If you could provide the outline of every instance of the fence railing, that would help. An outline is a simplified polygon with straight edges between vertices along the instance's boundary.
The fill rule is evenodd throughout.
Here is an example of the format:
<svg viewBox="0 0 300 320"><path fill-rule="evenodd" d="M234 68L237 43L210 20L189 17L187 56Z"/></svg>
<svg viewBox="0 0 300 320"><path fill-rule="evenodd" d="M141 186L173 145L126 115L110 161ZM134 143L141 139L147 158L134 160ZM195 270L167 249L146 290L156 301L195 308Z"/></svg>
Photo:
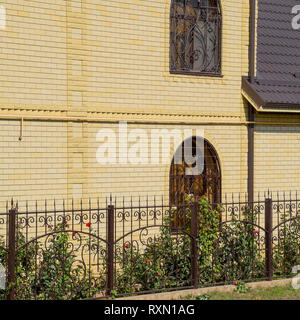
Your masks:
<svg viewBox="0 0 300 320"><path fill-rule="evenodd" d="M23 206L12 202L0 216L0 263L6 270L6 287L0 290L0 296L4 299L65 299L104 298L109 296L134 294L182 288L192 288L232 282L239 279L244 281L292 276L293 266L300 264L300 203L297 197L280 197L269 194L251 203L244 201L227 201L221 204L209 204L207 198L196 199L191 196L186 203L171 208L163 199L124 201L120 203L117 199L106 201L105 205L90 200L86 205L70 203L45 202L43 206L27 202Z"/></svg>

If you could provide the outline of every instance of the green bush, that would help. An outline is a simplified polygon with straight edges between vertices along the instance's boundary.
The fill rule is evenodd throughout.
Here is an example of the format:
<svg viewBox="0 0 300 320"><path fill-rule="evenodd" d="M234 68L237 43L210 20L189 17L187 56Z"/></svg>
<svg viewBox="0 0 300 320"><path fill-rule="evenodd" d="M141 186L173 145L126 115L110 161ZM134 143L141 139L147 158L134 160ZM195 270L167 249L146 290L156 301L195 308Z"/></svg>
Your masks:
<svg viewBox="0 0 300 320"><path fill-rule="evenodd" d="M273 249L274 253L274 273L279 276L286 275L290 275L294 266L300 265L300 215L298 218L290 220L288 215L282 214L281 217L281 221L283 224L279 227L278 234L275 238L275 244Z"/></svg>
<svg viewBox="0 0 300 320"><path fill-rule="evenodd" d="M244 214L241 220L234 216L230 222L224 224L218 232L218 240L214 254L215 275L214 278L221 282L228 282L236 280L255 278L259 278L264 276L265 261L259 247L259 230L255 230L253 224L255 224L257 219L255 211L249 210L245 210Z"/></svg>
<svg viewBox="0 0 300 320"><path fill-rule="evenodd" d="M63 225L59 225L46 239L43 244L36 241L26 243L22 230L18 231L16 239L18 249L16 257L16 277L15 290L17 299L79 299L91 297L105 289L106 248L101 247L95 238L91 237L89 242L81 243L82 247L89 251L88 254L103 256L101 267L102 276L94 276L78 258L73 247L77 235L70 237L70 233L65 230ZM191 217L193 205L197 199L187 195L184 220L177 208L172 208L169 217L166 217L159 233L148 237L146 242L140 241L127 241L115 248L115 286L114 295L152 290L160 290L192 285L191 262ZM197 246L199 284L230 282L264 277L265 267L263 236L259 234L260 230L254 230L257 223L257 213L249 208L245 208L242 217L231 215L231 221L220 224L220 217L222 213L222 207L213 208L206 197L198 198L198 226L196 242ZM290 273L293 266L299 264L300 243L299 239L300 219L285 222L280 228L278 243L274 247L274 263L276 274L282 275ZM7 252L1 248L5 246L0 238L0 263L6 265ZM8 293L2 290L0 297L4 299ZM150 230L146 227L139 232L146 234ZM174 230L176 223L181 228Z"/></svg>
<svg viewBox="0 0 300 320"><path fill-rule="evenodd" d="M91 297L105 287L105 282L103 278L93 276L91 271L86 268L83 262L78 259L78 257L73 249L73 245L70 239L70 232L65 231L63 225L59 225L46 239L47 247L36 241L30 242L25 245L25 238L21 231L17 232L16 242L16 246L21 249L17 250L16 259L16 274L15 293L16 299L44 299L49 300L72 299L81 299ZM7 258L7 252L0 248L0 262L4 265ZM8 289L2 293L2 299L5 299ZM88 244L81 244L87 248Z"/></svg>
<svg viewBox="0 0 300 320"><path fill-rule="evenodd" d="M243 223L233 217L232 222L224 225L220 230L220 224L221 207L213 209L205 196L198 200L198 229L197 236L199 284L244 279L250 276L259 277L263 275L264 269L264 259L260 254L257 242L257 236L251 223L255 223L256 215L249 211L245 216ZM178 219L176 210L172 211L170 224L169 217L165 221L165 227L161 227L161 232L154 242L147 246L143 252L139 252L137 245L128 243L124 249L120 248L118 252L124 252L118 255L118 262L117 281L116 286L118 293L126 293L151 289L168 288L191 285L191 240L190 236L191 228L191 205L185 212L185 226L180 233L174 234L170 225L174 226L174 220ZM185 199L191 204L196 200L190 196Z"/></svg>
<svg viewBox="0 0 300 320"><path fill-rule="evenodd" d="M117 261L120 267L117 271L116 286L119 293L127 293L137 291L142 291L152 289L157 289L167 287L175 287L179 285L188 285L189 281L191 264L190 259L190 240L186 237L174 237L169 227L165 227L161 229L161 233L155 242L146 247L143 253L139 252L135 246L131 245L124 250L124 254L118 256Z"/></svg>

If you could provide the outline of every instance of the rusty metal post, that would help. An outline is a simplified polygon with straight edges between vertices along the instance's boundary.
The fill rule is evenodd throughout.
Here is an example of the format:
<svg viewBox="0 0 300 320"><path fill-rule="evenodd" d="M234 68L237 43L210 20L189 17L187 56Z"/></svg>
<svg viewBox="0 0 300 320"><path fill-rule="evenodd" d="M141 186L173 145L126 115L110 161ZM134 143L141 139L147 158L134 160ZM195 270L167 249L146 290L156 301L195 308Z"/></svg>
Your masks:
<svg viewBox="0 0 300 320"><path fill-rule="evenodd" d="M114 217L115 209L113 205L109 205L107 208L108 219L107 232L107 291L106 293L108 296L111 295L111 291L113 290L114 282L114 234L115 230L114 225Z"/></svg>
<svg viewBox="0 0 300 320"><path fill-rule="evenodd" d="M8 270L7 283L9 287L9 290L7 298L9 300L14 300L15 298L15 268L16 246L16 219L17 209L12 207L10 211L9 212L9 222L8 237L9 241L8 262Z"/></svg>
<svg viewBox="0 0 300 320"><path fill-rule="evenodd" d="M266 262L265 269L265 275L268 280L268 281L272 281L273 271L273 254L272 233L272 199L268 198L266 199L265 200L265 258Z"/></svg>
<svg viewBox="0 0 300 320"><path fill-rule="evenodd" d="M192 283L194 287L194 288L198 288L198 249L197 244L198 224L198 214L199 206L198 202L194 202L192 205L191 220L191 269Z"/></svg>

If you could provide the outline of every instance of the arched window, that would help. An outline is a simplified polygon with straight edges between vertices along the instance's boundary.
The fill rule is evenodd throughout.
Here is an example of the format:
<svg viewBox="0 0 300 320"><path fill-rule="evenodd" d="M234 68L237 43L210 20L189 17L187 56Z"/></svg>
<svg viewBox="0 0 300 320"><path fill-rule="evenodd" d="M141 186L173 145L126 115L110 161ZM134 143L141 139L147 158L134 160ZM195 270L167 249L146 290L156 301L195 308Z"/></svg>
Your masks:
<svg viewBox="0 0 300 320"><path fill-rule="evenodd" d="M176 151L171 164L170 173L170 206L176 206L185 202L186 195L192 195L196 198L200 198L202 195L208 197L210 203L219 203L221 199L221 171L218 156L214 148L208 141L204 139L203 143L199 145L195 137L191 137L183 142ZM200 173L195 170L193 175L188 170L195 166L195 164L188 164L184 155L189 153L183 150L187 148L192 148L191 152L192 156L200 159L199 163L203 163ZM186 141L192 139L190 143ZM175 154L179 153L179 157ZM173 160L177 157L176 161Z"/></svg>
<svg viewBox="0 0 300 320"><path fill-rule="evenodd" d="M170 18L170 72L177 73L184 73L208 75L221 75L221 34L222 18L220 0L172 0Z"/></svg>

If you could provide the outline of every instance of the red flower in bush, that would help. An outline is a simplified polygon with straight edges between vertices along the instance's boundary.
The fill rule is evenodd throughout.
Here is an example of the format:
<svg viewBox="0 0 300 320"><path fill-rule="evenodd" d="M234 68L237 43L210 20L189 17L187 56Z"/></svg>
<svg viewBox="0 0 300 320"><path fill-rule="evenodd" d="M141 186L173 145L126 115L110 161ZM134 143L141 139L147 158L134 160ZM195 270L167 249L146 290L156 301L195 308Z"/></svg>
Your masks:
<svg viewBox="0 0 300 320"><path fill-rule="evenodd" d="M72 234L73 238L76 234L76 232L73 232Z"/></svg>
<svg viewBox="0 0 300 320"><path fill-rule="evenodd" d="M126 244L124 246L125 250L127 248L129 248L129 246L130 245Z"/></svg>
<svg viewBox="0 0 300 320"><path fill-rule="evenodd" d="M145 260L148 262L150 262L150 259Z"/></svg>
<svg viewBox="0 0 300 320"><path fill-rule="evenodd" d="M259 231L258 230L254 230L253 233L255 234L259 234Z"/></svg>
<svg viewBox="0 0 300 320"><path fill-rule="evenodd" d="M160 274L162 273L158 273L158 276L162 275Z"/></svg>
<svg viewBox="0 0 300 320"><path fill-rule="evenodd" d="M88 226L88 229L91 225L91 223L89 221L86 225L87 228Z"/></svg>

